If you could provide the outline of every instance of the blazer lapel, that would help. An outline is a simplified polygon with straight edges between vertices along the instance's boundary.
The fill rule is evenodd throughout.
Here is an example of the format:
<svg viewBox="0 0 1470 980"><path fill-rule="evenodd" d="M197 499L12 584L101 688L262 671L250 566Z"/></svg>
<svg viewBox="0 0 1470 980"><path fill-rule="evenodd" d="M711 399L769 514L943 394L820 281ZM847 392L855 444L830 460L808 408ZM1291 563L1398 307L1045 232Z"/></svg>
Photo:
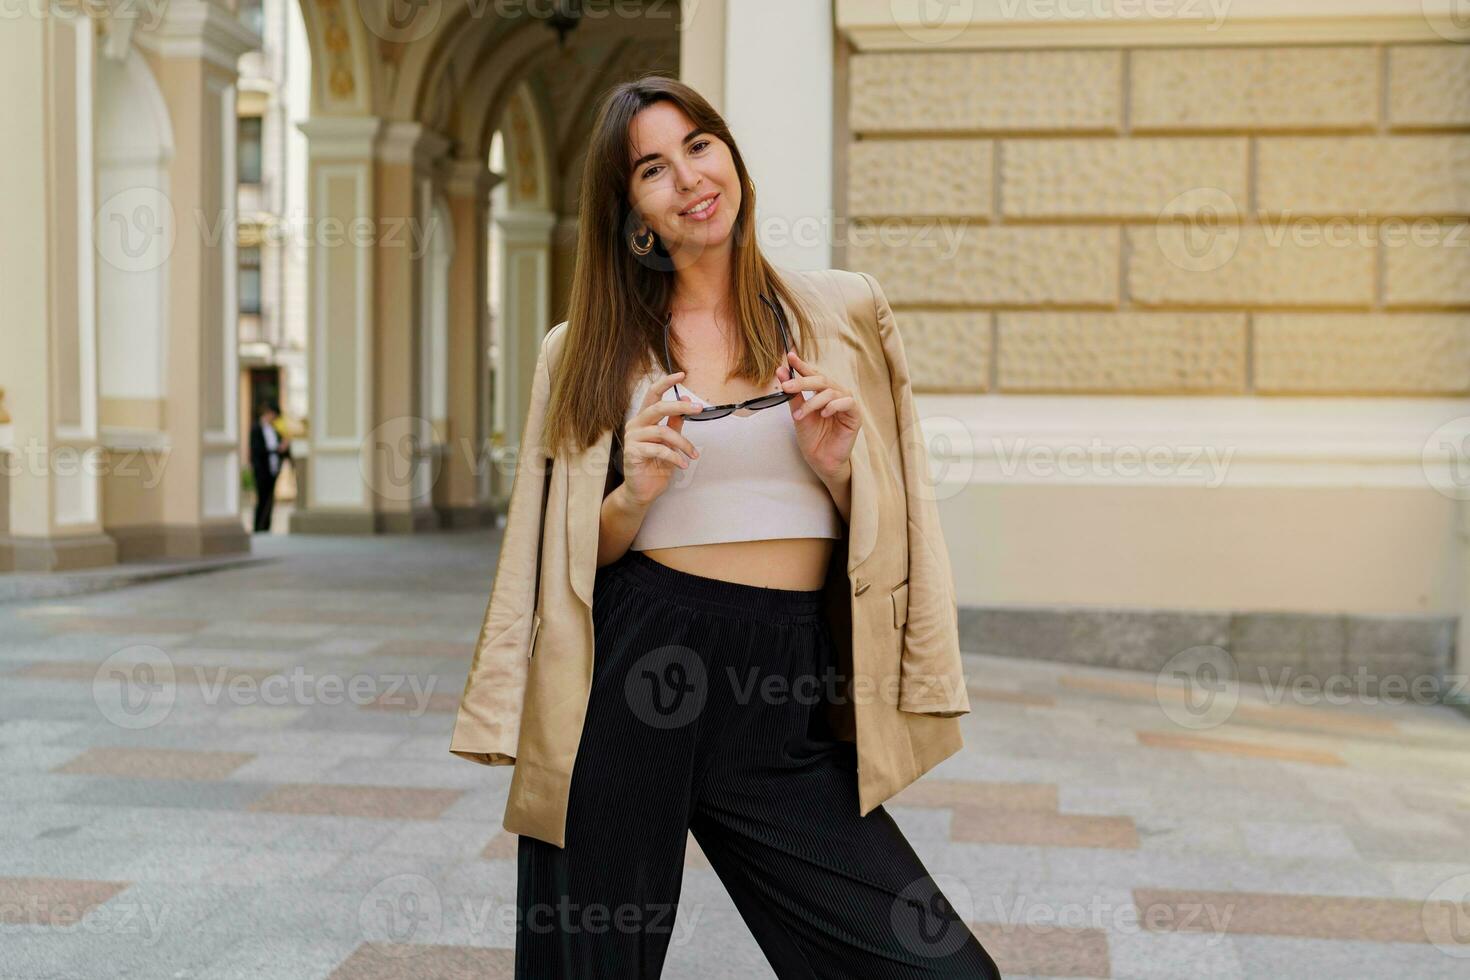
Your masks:
<svg viewBox="0 0 1470 980"><path fill-rule="evenodd" d="M568 459L566 469L568 482L566 526L571 585L575 593L591 608L596 571L597 543L600 531L600 513L614 433L609 428L595 443Z"/></svg>

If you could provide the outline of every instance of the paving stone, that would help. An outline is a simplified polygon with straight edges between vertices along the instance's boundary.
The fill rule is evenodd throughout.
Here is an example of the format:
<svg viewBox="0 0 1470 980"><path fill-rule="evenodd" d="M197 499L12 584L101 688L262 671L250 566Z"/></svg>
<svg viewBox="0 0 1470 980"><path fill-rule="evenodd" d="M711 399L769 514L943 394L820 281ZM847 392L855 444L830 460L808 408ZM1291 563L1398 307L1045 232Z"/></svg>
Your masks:
<svg viewBox="0 0 1470 980"><path fill-rule="evenodd" d="M514 768L470 765L447 752L454 715L493 574L493 533L395 538L278 537L259 543L276 561L42 602L0 603L0 877L128 884L92 909L94 932L29 925L0 937L0 977L93 980L97 977L508 976L519 840L500 826ZM1097 613L1080 634L1063 618L1014 613L1030 630L1009 657L966 652L973 711L960 720L966 747L884 804L951 901L963 910L1012 980L1053 976L1172 977L1462 976L1463 963L1412 932L1426 897L1470 872L1462 857L1470 826L1470 719L1454 711L1370 697L1333 705L1309 689L1245 683L1223 723L1193 731L1170 717L1186 692L1158 681L1159 658L1200 641L1234 645L1240 662L1285 664L1302 673L1331 666L1336 648L1379 666L1419 670L1439 654L1442 624L1297 617ZM774 976L720 880L690 838L666 979ZM110 724L91 696L96 663L134 643L154 646L188 672L164 721L135 731ZM429 700L411 709L323 703L315 688L272 702L269 683L294 677L335 678L412 679ZM1137 893L1180 902L1203 895L1239 898L1248 914L1223 934L1147 929L1138 920ZM404 946L384 941L383 910L419 891L438 902L437 915ZM220 670L249 682L235 694L210 689ZM1112 667L1051 660L1071 648ZM127 910L150 933L123 934ZM1332 939L1276 934L1290 927Z"/></svg>
<svg viewBox="0 0 1470 980"><path fill-rule="evenodd" d="M225 810L241 810L250 802L273 790L269 784L222 780L210 781L147 779L131 779L116 777L75 775L65 777L76 782L77 789L63 798L65 802L101 806L107 805L198 808Z"/></svg>

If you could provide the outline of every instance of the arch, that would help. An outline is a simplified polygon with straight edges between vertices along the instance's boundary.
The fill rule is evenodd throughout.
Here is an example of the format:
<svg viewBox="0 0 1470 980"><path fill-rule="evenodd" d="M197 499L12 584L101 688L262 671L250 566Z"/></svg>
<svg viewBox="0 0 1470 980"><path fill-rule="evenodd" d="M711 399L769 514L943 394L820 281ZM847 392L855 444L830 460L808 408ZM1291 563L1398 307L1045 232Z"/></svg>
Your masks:
<svg viewBox="0 0 1470 980"><path fill-rule="evenodd" d="M356 5L342 0L300 0L299 8L304 22L311 56L311 114L343 114L377 111L375 58L370 55L372 49Z"/></svg>
<svg viewBox="0 0 1470 980"><path fill-rule="evenodd" d="M474 4L467 0L451 0L459 4L443 17L432 38L427 38L405 51L399 69L393 100L388 110L400 118L413 118L429 122L436 112L436 102L449 92L457 104L453 110L456 116L462 115L463 102L476 90L470 81L489 52L498 58L528 46L543 47L548 41L554 46L555 40L549 31L536 29L538 19L531 16L497 18L487 24L473 13L476 7L483 9L483 3Z"/></svg>
<svg viewBox="0 0 1470 980"><path fill-rule="evenodd" d="M468 78L453 136L477 158L486 158L489 153L491 140L498 127L504 104L518 85L535 71L555 48L555 40L527 31L510 37L499 47L481 52Z"/></svg>
<svg viewBox="0 0 1470 980"><path fill-rule="evenodd" d="M547 137L549 122L543 104L528 81L518 85L506 105L499 129L505 140L506 171L505 175L506 203L511 210L543 210L551 208L554 200L553 187L556 171L551 155L551 146Z"/></svg>

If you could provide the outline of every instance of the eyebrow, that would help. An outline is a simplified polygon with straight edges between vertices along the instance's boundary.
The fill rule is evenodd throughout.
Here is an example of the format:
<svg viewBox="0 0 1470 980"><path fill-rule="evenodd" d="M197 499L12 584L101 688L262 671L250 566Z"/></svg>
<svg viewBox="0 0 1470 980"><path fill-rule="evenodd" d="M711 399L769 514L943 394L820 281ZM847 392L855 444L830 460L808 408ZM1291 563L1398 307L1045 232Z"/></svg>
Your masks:
<svg viewBox="0 0 1470 980"><path fill-rule="evenodd" d="M660 158L663 154L655 152L655 153L646 154L634 162L632 166L632 170L637 170L645 163L655 159ZM681 145L686 145L697 137L705 132L702 128L697 127L689 132L681 141Z"/></svg>

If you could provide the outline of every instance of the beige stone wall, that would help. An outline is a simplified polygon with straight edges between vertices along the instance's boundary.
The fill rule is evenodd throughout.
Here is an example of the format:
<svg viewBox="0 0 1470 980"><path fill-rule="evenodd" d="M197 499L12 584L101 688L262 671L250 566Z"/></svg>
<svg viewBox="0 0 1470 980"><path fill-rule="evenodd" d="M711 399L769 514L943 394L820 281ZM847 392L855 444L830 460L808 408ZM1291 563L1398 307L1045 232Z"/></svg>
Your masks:
<svg viewBox="0 0 1470 980"><path fill-rule="evenodd" d="M1470 395L1470 46L1451 42L1018 50L877 50L852 52L848 62L845 266L874 273L901 314L919 390L944 392L1423 396Z"/></svg>

